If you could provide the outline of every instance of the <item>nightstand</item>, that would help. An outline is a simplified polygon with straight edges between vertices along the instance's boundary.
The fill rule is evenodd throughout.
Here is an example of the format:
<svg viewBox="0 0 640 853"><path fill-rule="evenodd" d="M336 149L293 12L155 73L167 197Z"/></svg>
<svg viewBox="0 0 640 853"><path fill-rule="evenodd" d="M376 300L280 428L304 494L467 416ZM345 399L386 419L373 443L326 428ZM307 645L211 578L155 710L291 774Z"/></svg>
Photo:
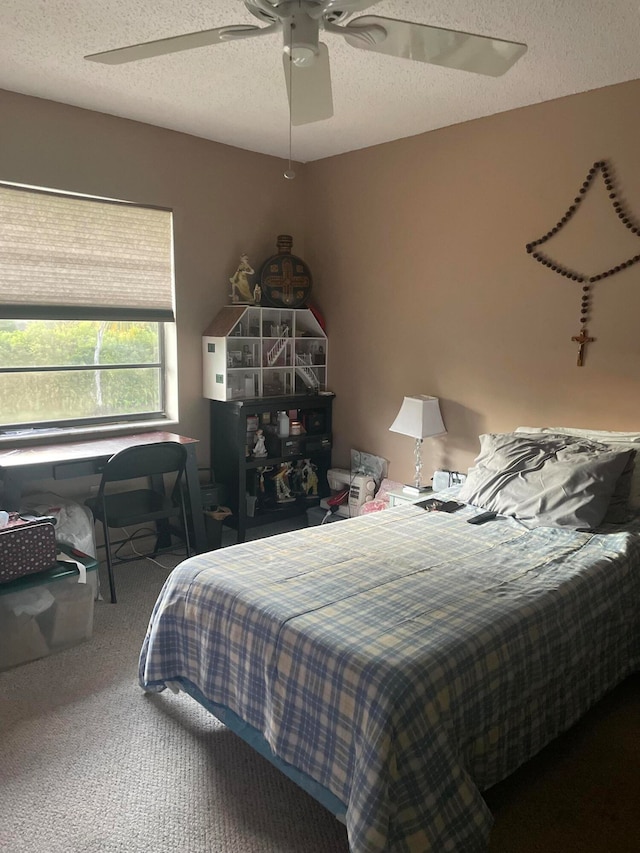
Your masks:
<svg viewBox="0 0 640 853"><path fill-rule="evenodd" d="M421 493L420 495L413 495L400 490L396 491L392 491L388 493L389 501L389 508L400 505L404 503L416 503L426 499L431 496L433 490L430 488Z"/></svg>

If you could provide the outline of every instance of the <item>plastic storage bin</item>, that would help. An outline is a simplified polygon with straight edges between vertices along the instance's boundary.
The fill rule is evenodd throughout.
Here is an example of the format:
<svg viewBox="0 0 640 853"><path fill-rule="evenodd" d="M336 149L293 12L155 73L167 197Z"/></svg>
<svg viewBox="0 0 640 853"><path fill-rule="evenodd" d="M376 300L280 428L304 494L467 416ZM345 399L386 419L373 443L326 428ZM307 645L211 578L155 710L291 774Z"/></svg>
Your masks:
<svg viewBox="0 0 640 853"><path fill-rule="evenodd" d="M94 601L98 590L97 560L86 555L70 554L86 567L86 583L79 583L79 571L73 564L59 562L54 568L40 573L28 575L0 585L0 671L45 656L78 643L91 637L93 629ZM71 550L63 547L68 555Z"/></svg>

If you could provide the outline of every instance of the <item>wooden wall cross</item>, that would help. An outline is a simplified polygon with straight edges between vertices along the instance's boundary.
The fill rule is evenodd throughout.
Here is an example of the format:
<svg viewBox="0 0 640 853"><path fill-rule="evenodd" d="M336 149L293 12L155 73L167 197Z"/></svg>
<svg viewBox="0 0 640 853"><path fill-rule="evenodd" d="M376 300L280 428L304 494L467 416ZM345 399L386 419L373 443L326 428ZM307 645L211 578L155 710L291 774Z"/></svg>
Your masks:
<svg viewBox="0 0 640 853"><path fill-rule="evenodd" d="M586 329L581 329L579 336L572 336L571 340L579 344L579 348L577 360L577 366L581 367L583 364L584 351L586 344L595 341L595 338L589 337Z"/></svg>

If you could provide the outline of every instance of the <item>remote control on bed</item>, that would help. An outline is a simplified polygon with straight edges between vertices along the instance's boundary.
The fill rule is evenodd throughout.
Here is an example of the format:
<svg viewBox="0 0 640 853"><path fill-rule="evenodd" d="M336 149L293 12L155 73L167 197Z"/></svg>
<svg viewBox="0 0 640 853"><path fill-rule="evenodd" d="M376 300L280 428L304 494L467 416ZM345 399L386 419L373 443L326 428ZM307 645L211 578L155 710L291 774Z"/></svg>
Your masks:
<svg viewBox="0 0 640 853"><path fill-rule="evenodd" d="M489 521L494 519L497 517L497 513L495 512L488 511L472 517L467 519L467 522L471 524L482 524Z"/></svg>

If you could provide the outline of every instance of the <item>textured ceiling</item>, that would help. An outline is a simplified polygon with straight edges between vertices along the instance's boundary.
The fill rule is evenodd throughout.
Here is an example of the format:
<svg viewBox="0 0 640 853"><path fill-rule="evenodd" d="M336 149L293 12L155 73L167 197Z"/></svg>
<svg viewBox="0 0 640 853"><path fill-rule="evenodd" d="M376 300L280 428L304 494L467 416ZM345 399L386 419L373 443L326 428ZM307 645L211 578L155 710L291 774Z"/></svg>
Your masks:
<svg viewBox="0 0 640 853"><path fill-rule="evenodd" d="M118 66L100 65L83 60L84 55L134 43L236 23L259 24L240 0L3 0L0 4L0 88L146 122L254 151L286 158L289 144L288 109L282 64L280 34L218 45ZM637 0L418 0L383 0L361 14L375 14L527 43L528 53L503 77L493 78L353 49L339 35L320 34L329 49L335 113L329 120L292 128L293 159L310 161L504 111L640 77L640 6Z"/></svg>

